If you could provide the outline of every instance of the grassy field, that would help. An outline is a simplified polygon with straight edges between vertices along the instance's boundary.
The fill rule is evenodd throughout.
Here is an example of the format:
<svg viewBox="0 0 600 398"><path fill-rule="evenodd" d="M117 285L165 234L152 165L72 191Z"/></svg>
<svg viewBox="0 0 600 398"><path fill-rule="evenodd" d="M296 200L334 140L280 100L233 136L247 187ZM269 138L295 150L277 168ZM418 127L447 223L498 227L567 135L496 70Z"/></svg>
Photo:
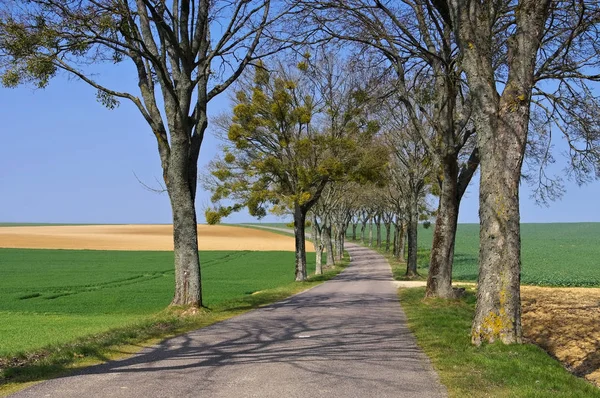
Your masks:
<svg viewBox="0 0 600 398"><path fill-rule="evenodd" d="M561 223L553 224L521 224L522 254L522 283L546 286L580 286L585 287L600 286L600 223ZM454 279L460 281L476 281L478 272L479 224L460 224L457 233L453 274ZM433 226L428 229L419 227L419 272L425 275L428 269L429 251L432 242Z"/></svg>
<svg viewBox="0 0 600 398"><path fill-rule="evenodd" d="M470 328L474 310L475 294L470 290L464 299L459 300L423 299L424 288L401 289L399 293L402 306L407 316L409 326L416 336L420 346L430 358L443 384L447 387L450 397L573 397L600 397L600 390L583 380L573 376L557 361L552 358L540 348L531 344L517 345L492 344L474 348L470 343Z"/></svg>
<svg viewBox="0 0 600 398"><path fill-rule="evenodd" d="M0 249L0 357L37 349L49 345L61 344L83 336L140 321L167 306L172 298L174 281L172 252L87 251ZM294 252L226 252L213 251L201 253L205 305L211 309L225 302L242 298L260 290L272 289L293 281ZM309 272L314 272L314 258L309 257Z"/></svg>
<svg viewBox="0 0 600 398"><path fill-rule="evenodd" d="M522 238L522 283L549 286L600 286L600 223L560 223L556 224L521 224ZM477 266L479 235L479 224L461 224L458 229L455 253L455 259L453 275L456 280L474 281L477 277ZM430 248L433 230L420 228L419 247Z"/></svg>

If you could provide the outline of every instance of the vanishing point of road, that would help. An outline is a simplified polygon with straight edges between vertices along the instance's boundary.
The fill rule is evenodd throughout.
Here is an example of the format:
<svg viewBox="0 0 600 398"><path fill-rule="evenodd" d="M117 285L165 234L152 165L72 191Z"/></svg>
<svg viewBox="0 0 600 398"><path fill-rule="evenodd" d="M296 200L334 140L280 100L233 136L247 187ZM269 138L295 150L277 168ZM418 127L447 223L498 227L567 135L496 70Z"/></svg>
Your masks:
<svg viewBox="0 0 600 398"><path fill-rule="evenodd" d="M283 301L201 329L167 340L156 346L150 347L131 357L87 368L74 374L44 382L17 393L14 397L215 397L231 398L248 397L306 398L391 397L442 397L447 396L426 357L419 349L406 325L405 317L399 304L389 265L383 257L371 250L349 243L346 248L352 257L351 265L334 279Z"/></svg>

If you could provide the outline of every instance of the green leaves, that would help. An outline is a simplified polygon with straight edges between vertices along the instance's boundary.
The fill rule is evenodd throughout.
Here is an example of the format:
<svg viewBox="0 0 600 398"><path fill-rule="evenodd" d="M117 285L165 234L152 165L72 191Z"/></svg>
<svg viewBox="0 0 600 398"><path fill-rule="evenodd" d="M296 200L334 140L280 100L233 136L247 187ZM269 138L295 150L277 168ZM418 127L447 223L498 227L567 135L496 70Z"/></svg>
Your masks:
<svg viewBox="0 0 600 398"><path fill-rule="evenodd" d="M108 109L112 110L118 107L120 103L119 102L117 98L101 90L98 90L96 96L97 100Z"/></svg>
<svg viewBox="0 0 600 398"><path fill-rule="evenodd" d="M256 70L254 78L241 85L235 94L231 120L227 130L227 137L230 142L220 158L212 163L210 169L212 180L206 187L213 192L213 202L230 201L240 207L245 206L252 216L264 217L269 209L281 213L284 208L292 208L298 205L308 209L318 200L325 186L332 182L355 181L361 183L382 180L388 157L387 150L381 145L376 144L375 137L379 131L379 123L368 119L364 105L370 98L364 90L349 90L344 98L338 98L338 102L324 100L324 94L318 90L329 90L323 82L312 80L316 75L308 73L298 75L284 68L270 73L262 63ZM218 215L207 213L207 217L216 220Z"/></svg>

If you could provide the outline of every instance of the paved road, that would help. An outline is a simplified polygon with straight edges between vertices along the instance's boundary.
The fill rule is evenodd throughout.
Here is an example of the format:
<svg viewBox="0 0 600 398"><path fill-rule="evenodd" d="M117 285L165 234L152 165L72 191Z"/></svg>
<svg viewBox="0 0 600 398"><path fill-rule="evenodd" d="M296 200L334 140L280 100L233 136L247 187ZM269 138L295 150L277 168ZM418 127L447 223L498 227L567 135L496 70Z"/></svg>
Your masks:
<svg viewBox="0 0 600 398"><path fill-rule="evenodd" d="M77 374L44 382L18 393L13 397L270 397L285 398L302 397L313 398L362 397L444 397L445 393L426 358L418 348L405 324L405 317L399 305L389 266L383 257L368 249L348 243L347 249L353 259L352 264L335 279L281 302L166 341L159 345L144 350L133 357L88 368Z"/></svg>

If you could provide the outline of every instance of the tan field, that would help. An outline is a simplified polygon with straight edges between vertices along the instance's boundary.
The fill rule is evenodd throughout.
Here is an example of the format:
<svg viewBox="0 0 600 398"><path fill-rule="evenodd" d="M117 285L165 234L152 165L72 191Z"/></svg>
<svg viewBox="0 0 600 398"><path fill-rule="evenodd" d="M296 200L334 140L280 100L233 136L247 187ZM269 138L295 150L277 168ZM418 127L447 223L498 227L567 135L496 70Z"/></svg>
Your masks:
<svg viewBox="0 0 600 398"><path fill-rule="evenodd" d="M522 286L521 291L523 310L522 319L524 334L527 339L543 348L559 360L572 372L600 386L600 288L557 288Z"/></svg>
<svg viewBox="0 0 600 398"><path fill-rule="evenodd" d="M79 225L77 226L44 226L0 227L0 248L8 248L69 249L167 251L173 250L172 225ZM205 225L198 225L199 245L199 250L242 250L265 251L294 251L294 238L263 230L217 225L213 226ZM312 243L307 242L307 251L314 251Z"/></svg>

